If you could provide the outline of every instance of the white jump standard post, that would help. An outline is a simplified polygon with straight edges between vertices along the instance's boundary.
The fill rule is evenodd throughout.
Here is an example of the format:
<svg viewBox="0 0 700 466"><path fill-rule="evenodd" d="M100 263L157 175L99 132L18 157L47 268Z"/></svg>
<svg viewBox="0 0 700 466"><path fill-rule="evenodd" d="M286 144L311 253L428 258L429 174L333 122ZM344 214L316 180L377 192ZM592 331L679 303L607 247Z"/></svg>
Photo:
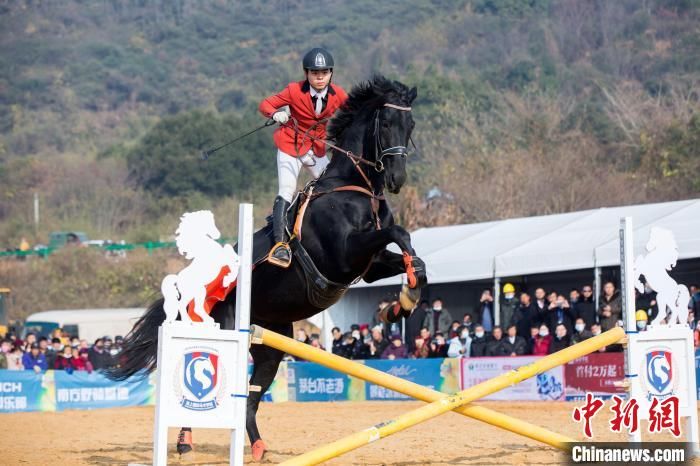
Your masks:
<svg viewBox="0 0 700 466"><path fill-rule="evenodd" d="M687 323L687 314L678 316L676 312L680 306L687 307L688 302L683 292L685 287L676 283L667 273L675 266L678 257L676 244L670 231L655 227L651 227L650 238L646 246L646 256L633 257L634 247L632 218L621 218L620 235L621 278L623 319L627 337L627 344L625 350L625 379L630 398L637 400L639 420L649 420L649 411L653 397L661 401L671 396L677 396L679 401L679 418L685 418L685 423L680 425L681 433L692 446L693 454L699 455L697 397L695 371L695 354L693 334ZM635 284L641 288L640 275L644 275L647 285L657 292L657 302L662 303L661 297L670 295L676 298L668 301L671 312L666 324L659 323L667 315L667 304L659 305L660 317L643 331L638 331L635 318ZM642 442L642 425L637 431L629 435L629 442ZM676 311L670 308L676 305Z"/></svg>
<svg viewBox="0 0 700 466"><path fill-rule="evenodd" d="M235 330L222 330L217 323L203 322L192 322L182 315L184 307L180 307L179 313L183 320L164 323L159 329L157 361L157 378L153 462L155 466L167 465L167 436L169 427L191 427L231 429L230 465L243 466L243 457L248 389L248 364L250 308L250 285L252 268L253 206L249 204L241 204L239 210L237 291ZM209 243L209 249L201 248L202 254L218 250ZM225 252L230 255L230 250L225 246L220 249ZM182 222L178 231L184 227Z"/></svg>

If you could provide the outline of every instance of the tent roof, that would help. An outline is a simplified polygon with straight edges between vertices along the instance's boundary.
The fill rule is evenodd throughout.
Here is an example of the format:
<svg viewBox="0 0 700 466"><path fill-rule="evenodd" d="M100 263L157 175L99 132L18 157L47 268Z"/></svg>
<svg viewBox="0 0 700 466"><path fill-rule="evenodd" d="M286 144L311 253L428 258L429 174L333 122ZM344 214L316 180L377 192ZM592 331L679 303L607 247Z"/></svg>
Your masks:
<svg viewBox="0 0 700 466"><path fill-rule="evenodd" d="M678 244L681 259L700 258L700 198L682 201L606 208L552 215L510 219L474 224L419 229L412 233L412 242L418 254L427 264L429 283L449 283L590 268L598 266L613 266L619 264L619 235L620 217L633 217L634 226L635 251L642 251L652 225L672 230ZM402 276L396 276L368 284L363 281L354 286L361 287L401 284Z"/></svg>

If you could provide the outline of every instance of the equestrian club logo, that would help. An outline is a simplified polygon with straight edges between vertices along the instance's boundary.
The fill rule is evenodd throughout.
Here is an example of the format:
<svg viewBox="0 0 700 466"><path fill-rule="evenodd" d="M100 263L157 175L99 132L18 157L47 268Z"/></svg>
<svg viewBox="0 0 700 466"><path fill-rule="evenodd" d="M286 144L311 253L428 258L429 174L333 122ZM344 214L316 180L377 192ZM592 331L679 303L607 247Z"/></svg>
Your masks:
<svg viewBox="0 0 700 466"><path fill-rule="evenodd" d="M322 53L317 53L315 57L315 66L320 67L324 67L326 66L326 62L325 57Z"/></svg>
<svg viewBox="0 0 700 466"><path fill-rule="evenodd" d="M178 364L175 372L176 382L176 394L182 407L195 411L205 411L214 409L219 405L225 389L225 373L223 368L219 363L219 354L214 350L210 348L193 349L186 350Z"/></svg>
<svg viewBox="0 0 700 466"><path fill-rule="evenodd" d="M660 397L665 398L672 395L676 392L679 380L673 375L678 373L675 360L669 348L655 348L647 351L646 357L643 360L644 367L640 369L640 374L644 374L642 381L642 387L647 394L647 398L656 397Z"/></svg>

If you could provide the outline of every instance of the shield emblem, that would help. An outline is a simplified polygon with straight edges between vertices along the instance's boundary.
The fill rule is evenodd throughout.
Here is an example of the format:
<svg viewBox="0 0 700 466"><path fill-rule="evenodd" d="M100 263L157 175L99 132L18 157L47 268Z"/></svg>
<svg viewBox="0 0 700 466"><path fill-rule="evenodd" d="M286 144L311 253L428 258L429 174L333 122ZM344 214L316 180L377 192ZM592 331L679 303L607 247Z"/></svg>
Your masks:
<svg viewBox="0 0 700 466"><path fill-rule="evenodd" d="M663 393L671 384L672 380L672 352L661 350L649 351L646 356L646 366L647 380L652 388L659 394Z"/></svg>
<svg viewBox="0 0 700 466"><path fill-rule="evenodd" d="M211 393L217 387L218 375L218 355L206 352L192 352L184 354L184 365L183 384L197 399L201 400Z"/></svg>

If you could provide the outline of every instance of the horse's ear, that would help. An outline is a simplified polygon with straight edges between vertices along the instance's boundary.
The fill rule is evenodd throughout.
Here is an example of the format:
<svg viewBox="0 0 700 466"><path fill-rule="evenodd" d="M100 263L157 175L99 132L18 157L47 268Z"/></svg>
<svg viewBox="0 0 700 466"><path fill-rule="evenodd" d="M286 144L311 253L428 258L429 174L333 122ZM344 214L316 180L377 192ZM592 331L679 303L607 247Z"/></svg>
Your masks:
<svg viewBox="0 0 700 466"><path fill-rule="evenodd" d="M413 102L417 96L417 88L415 87L413 87L409 92L408 94L409 102Z"/></svg>

